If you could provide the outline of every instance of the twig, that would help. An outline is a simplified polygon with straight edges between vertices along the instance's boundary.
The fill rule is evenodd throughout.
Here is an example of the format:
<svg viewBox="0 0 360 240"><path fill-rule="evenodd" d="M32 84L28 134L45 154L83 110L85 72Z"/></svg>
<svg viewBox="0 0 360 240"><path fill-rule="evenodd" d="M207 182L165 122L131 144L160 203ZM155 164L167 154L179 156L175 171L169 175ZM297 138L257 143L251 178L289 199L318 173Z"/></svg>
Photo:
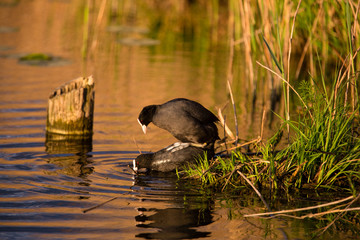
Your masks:
<svg viewBox="0 0 360 240"><path fill-rule="evenodd" d="M260 136L261 141L263 138L264 125L265 121L265 114L266 112L264 107L263 112L261 125Z"/></svg>
<svg viewBox="0 0 360 240"><path fill-rule="evenodd" d="M233 150L241 147L249 145L253 143L256 143L261 141L261 137L259 137L251 141L244 143L240 145L238 145L234 147L229 149L229 150Z"/></svg>
<svg viewBox="0 0 360 240"><path fill-rule="evenodd" d="M271 210L269 206L266 202L264 198L263 198L261 194L252 183L245 175L238 170L237 171L237 172L241 177L245 179L247 183L251 186L260 198L268 210L268 211L272 211Z"/></svg>
<svg viewBox="0 0 360 240"><path fill-rule="evenodd" d="M137 171L136 171L129 165L126 166L133 172L131 173L137 174ZM135 160L134 159L134 161L135 161Z"/></svg>
<svg viewBox="0 0 360 240"><path fill-rule="evenodd" d="M134 136L133 139L133 140L140 154L142 154L142 152L138 145L136 140Z"/></svg>
<svg viewBox="0 0 360 240"><path fill-rule="evenodd" d="M278 215L274 216L275 215L271 216L265 218L271 218L283 216L284 217L288 217L297 219L314 218L328 214L335 213L339 213L337 212L343 213L351 211L360 211L360 207L358 207L354 208L340 209L326 211L324 212L316 213L314 214L312 213L301 216L297 216L286 214L276 214ZM319 234L320 236L323 232Z"/></svg>
<svg viewBox="0 0 360 240"><path fill-rule="evenodd" d="M200 177L201 179L204 175L204 174L208 172L212 167L212 166L216 165L215 164L218 160L218 158L216 158L210 165L208 168L209 169L207 169L203 172L202 173Z"/></svg>
<svg viewBox="0 0 360 240"><path fill-rule="evenodd" d="M88 208L84 210L83 209L83 213L86 213L99 207L105 205L105 204L114 200L118 198L118 196L116 197L114 197L110 199L95 206Z"/></svg>
<svg viewBox="0 0 360 240"><path fill-rule="evenodd" d="M350 200L354 198L355 197L351 196L349 197L335 201L329 203L313 206L302 208L295 209L285 210L270 212L263 213L251 214L244 215L244 217L257 217L269 215L275 215L280 214L297 212L302 211L306 211L308 210L320 208L337 204Z"/></svg>
<svg viewBox="0 0 360 240"><path fill-rule="evenodd" d="M234 172L240 168L240 167L244 165L242 164L240 165L238 165L234 167L234 168L229 175L229 176L226 181L221 191L223 191L230 180L230 179Z"/></svg>

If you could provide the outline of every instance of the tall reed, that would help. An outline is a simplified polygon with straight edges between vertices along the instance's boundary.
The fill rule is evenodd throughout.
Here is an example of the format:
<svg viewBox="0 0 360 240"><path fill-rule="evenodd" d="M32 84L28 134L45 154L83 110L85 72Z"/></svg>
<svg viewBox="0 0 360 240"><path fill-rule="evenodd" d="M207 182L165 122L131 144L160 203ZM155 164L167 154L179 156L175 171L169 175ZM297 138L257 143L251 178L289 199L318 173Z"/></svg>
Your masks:
<svg viewBox="0 0 360 240"><path fill-rule="evenodd" d="M355 125L359 122L359 107L357 103L357 86L356 81L358 77L355 72L358 49L354 50L354 45L360 45L354 41L355 34L358 27L357 23L359 6L350 2L340 3L343 12L335 9L331 4L322 2L313 3L298 1L296 6L290 2L285 1L284 5L279 4L274 12L264 6L262 2L258 1L261 16L267 16L274 24L267 28L262 37L265 52L269 52L262 58L269 66L262 65L274 79L279 79L283 84L285 107L285 118L278 115L283 121L291 138L288 146L277 152L275 150L282 128L268 142L263 141L254 146L256 152L255 156L244 155L238 151L231 152L230 161L237 159L237 163L230 164L226 175L218 169L219 164L205 171L210 171L216 178L216 183L225 185L242 186L242 181L240 177L236 177L236 171L243 173L255 183L268 186L272 189L282 189L301 188L305 186L332 188L342 188L353 192L357 191L356 186L360 181L360 143ZM331 58L328 51L317 51L316 44L324 45L335 40L330 37L324 37L322 32L317 29L318 23L323 21L322 17L335 17L334 13L325 13L324 9L332 9L343 17L333 19L347 27L348 31L339 28L338 37L345 42L337 42L336 48L345 50L344 46L348 45L349 54L345 59L341 59L341 65L338 69L324 74L329 62L322 63L322 57ZM299 65L291 63L291 56L298 54L303 57L307 55L306 51L313 52L318 56L309 63L318 65L309 65L310 73L306 81L298 81L295 77L305 77L294 73L293 66L299 69ZM298 119L290 119L291 108L289 106L292 99L294 103L301 102L297 109ZM301 53L298 48L303 43L296 40L310 30L312 36L305 41L305 47ZM308 15L304 8L313 7L310 11L318 12L320 17ZM230 17L245 17L244 12L234 10ZM300 23L303 18L311 27L304 31L304 26ZM246 1L239 1L240 9L245 9ZM317 35L323 42L316 43L312 41ZM250 28L242 26L244 40L247 36L245 30ZM328 26L322 26L322 30L329 31ZM299 101L291 97L295 93ZM238 27L235 20L231 26ZM250 14L257 14L253 9ZM224 161L218 158L215 162ZM237 36L235 28L233 36ZM238 2L232 1L233 6ZM335 76L331 82L331 75ZM315 77L317 72L320 77ZM277 1L271 2L276 5ZM250 20L245 23L251 24ZM297 91L293 85L297 86Z"/></svg>

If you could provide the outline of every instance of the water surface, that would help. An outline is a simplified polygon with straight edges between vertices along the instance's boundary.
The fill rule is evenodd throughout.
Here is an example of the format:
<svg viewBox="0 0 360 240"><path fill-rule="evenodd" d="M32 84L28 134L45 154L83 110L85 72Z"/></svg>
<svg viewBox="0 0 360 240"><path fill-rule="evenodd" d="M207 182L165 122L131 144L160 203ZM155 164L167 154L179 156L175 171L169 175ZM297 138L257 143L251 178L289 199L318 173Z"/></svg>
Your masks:
<svg viewBox="0 0 360 240"><path fill-rule="evenodd" d="M140 151L155 151L173 143L175 139L168 133L151 125L147 135L143 134L136 121L137 116L143 106L163 102L176 97L185 97L198 101L213 111L227 103L228 99L225 82L227 67L227 47L217 48L201 53L186 42L179 42L170 52L166 42L151 38L145 25L138 21L130 27L110 28L105 26L96 28L97 34L95 50L90 50L96 40L88 39L88 55L85 62L81 50L84 46L83 34L82 1L59 1L36 0L32 1L8 1L0 7L0 239L197 239L306 239L317 228L313 221L305 221L245 219L241 215L264 211L264 207L255 194L248 191L240 192L233 195L213 194L200 189L198 182L177 179L175 174L143 176L135 176L127 167ZM45 131L47 99L52 90L66 82L81 76L93 75L96 83L94 135L91 142L67 141L47 141ZM256 105L246 105L249 93L240 81L234 90L239 103L239 127L243 139L250 139L259 135L262 109L264 99L257 100ZM44 53L66 59L66 63L43 66L33 66L19 63L19 57L30 53ZM282 200L284 204L278 203L278 209L294 206L316 204L319 200L303 199ZM143 40L134 42L129 40L134 34L142 36ZM112 199L104 205L85 213L83 211ZM233 117L229 109L227 117L229 125L233 125ZM239 65L238 72L245 66ZM113 23L105 24L113 27Z"/></svg>

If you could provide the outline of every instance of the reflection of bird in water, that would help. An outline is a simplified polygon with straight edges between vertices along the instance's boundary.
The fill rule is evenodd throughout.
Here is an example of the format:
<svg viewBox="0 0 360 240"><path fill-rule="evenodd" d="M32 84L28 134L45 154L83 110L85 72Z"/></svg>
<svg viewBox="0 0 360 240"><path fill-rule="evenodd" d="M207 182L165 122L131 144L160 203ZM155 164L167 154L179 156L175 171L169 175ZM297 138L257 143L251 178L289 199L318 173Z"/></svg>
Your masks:
<svg viewBox="0 0 360 240"><path fill-rule="evenodd" d="M163 202L166 198L166 205L173 203L175 207L160 209L137 208L140 214L135 217L139 228L153 228L161 231L155 232L151 231L138 234L135 236L150 239L187 239L205 237L209 236L210 232L200 232L193 228L212 223L212 217L209 207L203 208L203 203L199 204L199 200L194 194L190 197L185 195L185 191L189 194L190 188L183 191L178 188L185 185L178 184L176 178L164 178L166 172L172 171L185 165L194 163L197 157L204 157L205 152L208 158L214 157L214 144L218 138L218 130L215 124L218 120L217 117L199 103L182 98L175 99L161 105L152 105L144 107L139 116L138 121L146 134L146 128L151 121L157 126L170 132L173 136L182 142L173 144L154 153L148 153L139 155L133 162L135 171L141 169L154 170L152 177L137 175L135 177L135 181L133 190L140 186L139 192L144 194L146 198L153 199L159 194ZM156 178L157 174L161 174L162 177Z"/></svg>
<svg viewBox="0 0 360 240"><path fill-rule="evenodd" d="M218 134L218 130L215 123L219 121L215 115L200 104L194 101L183 98L177 98L160 105L150 105L143 108L139 115L138 120L145 134L146 132L146 128L151 122L155 125L170 132L173 136L182 142L201 143L213 143L219 138Z"/></svg>
<svg viewBox="0 0 360 240"><path fill-rule="evenodd" d="M140 215L135 216L136 226L140 229L144 229L136 237L148 239L186 239L208 237L211 232L203 232L194 228L207 225L213 222L213 218L211 214L213 203L212 199L204 198L191 183L190 181L179 180L174 174L161 172L154 172L150 175L134 175L134 185L132 189L140 199L140 207L136 209ZM144 200L148 206L150 202L160 202L161 206L169 206L166 208L161 207L161 209L149 207L143 207L141 205ZM158 204L150 204L153 206L159 206Z"/></svg>
<svg viewBox="0 0 360 240"><path fill-rule="evenodd" d="M140 233L135 236L147 239L186 239L206 237L210 235L210 232L200 232L193 228L197 227L210 224L212 221L212 217L209 209L191 209L189 210L181 208L153 209L152 208L148 213L147 209L140 209L142 212L142 214L135 217L138 224L135 226L142 228L148 228L161 229L157 232ZM146 213L151 214L149 213L156 212L151 215L146 215Z"/></svg>
<svg viewBox="0 0 360 240"><path fill-rule="evenodd" d="M177 142L169 146L154 153L148 153L137 156L133 163L134 165L133 167L135 171L142 169L159 171L164 172L174 171L176 169L181 169L185 165L191 164L195 162L197 158L202 157L206 154L208 159L212 158L214 155L214 148L213 144L207 144L203 145L201 144L185 143L181 143Z"/></svg>

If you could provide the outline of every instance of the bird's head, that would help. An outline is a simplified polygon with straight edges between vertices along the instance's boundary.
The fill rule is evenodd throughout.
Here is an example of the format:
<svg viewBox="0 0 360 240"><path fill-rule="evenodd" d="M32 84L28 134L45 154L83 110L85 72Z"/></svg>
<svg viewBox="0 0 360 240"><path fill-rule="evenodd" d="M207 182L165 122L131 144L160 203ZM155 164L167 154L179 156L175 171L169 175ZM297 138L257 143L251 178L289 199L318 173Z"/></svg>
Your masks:
<svg viewBox="0 0 360 240"><path fill-rule="evenodd" d="M141 126L144 133L145 135L146 133L146 128L149 123L152 122L153 117L156 111L157 107L156 105L151 105L144 107L140 113L137 120L140 125Z"/></svg>

